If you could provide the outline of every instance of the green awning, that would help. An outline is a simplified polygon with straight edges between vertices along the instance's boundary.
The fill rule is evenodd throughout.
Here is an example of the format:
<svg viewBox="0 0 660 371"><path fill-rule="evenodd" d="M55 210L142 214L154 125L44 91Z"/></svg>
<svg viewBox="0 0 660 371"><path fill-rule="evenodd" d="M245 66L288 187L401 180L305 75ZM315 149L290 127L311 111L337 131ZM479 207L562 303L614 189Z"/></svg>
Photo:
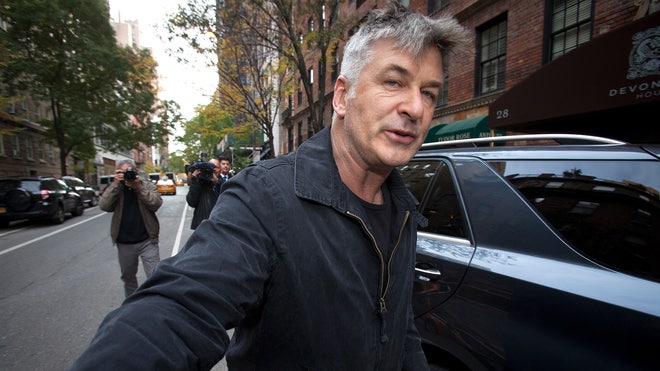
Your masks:
<svg viewBox="0 0 660 371"><path fill-rule="evenodd" d="M431 143L433 142L475 138L497 136L501 136L505 135L505 131L501 130L496 130L491 135L491 131L488 125L488 116L484 115L464 120L454 122L447 124L442 124L435 126L430 129L425 141L425 143Z"/></svg>

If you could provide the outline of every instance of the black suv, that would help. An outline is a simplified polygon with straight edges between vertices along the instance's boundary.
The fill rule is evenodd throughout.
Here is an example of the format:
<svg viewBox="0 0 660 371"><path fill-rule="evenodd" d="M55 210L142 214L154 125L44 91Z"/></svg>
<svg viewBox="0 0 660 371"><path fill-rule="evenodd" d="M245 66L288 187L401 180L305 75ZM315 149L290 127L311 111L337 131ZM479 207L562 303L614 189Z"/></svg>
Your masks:
<svg viewBox="0 0 660 371"><path fill-rule="evenodd" d="M56 224L64 223L66 213L70 213L74 216L82 215L84 211L84 206L80 195L63 181L52 177L19 177L0 179L0 225L7 226L10 221L28 219L48 220Z"/></svg>
<svg viewBox="0 0 660 371"><path fill-rule="evenodd" d="M428 225L418 228L417 259L413 304L417 327L421 334L426 355L433 369L514 370L659 369L658 347L660 338L660 145L633 145L603 138L574 135L529 135L464 140L425 144L412 160L400 169L408 188L420 202L419 209L428 220Z"/></svg>
<svg viewBox="0 0 660 371"><path fill-rule="evenodd" d="M79 178L71 176L65 176L61 178L68 186L73 187L80 196L84 204L88 206L96 206L98 203L98 198L96 191L89 185Z"/></svg>

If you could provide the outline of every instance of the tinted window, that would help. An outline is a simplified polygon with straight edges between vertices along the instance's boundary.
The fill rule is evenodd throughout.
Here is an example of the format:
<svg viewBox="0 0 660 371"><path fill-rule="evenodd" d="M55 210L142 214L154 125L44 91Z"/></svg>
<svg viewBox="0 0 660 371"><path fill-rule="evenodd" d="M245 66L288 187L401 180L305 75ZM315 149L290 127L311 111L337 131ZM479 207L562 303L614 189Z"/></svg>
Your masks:
<svg viewBox="0 0 660 371"><path fill-rule="evenodd" d="M69 178L65 179L65 181L69 186L76 187L84 187L84 182L83 184L82 180L75 178Z"/></svg>
<svg viewBox="0 0 660 371"><path fill-rule="evenodd" d="M660 281L660 188L660 162L604 161L519 161L493 162L494 167L513 184L573 247L589 258L601 264L626 273L653 280Z"/></svg>
<svg viewBox="0 0 660 371"><path fill-rule="evenodd" d="M429 221L428 226L418 228L421 231L463 238L467 238L464 222L453 180L447 164L438 160L427 160L423 161L412 161L400 169L406 185L411 192L420 202L424 201L424 197L429 188L427 199L423 206L422 213Z"/></svg>
<svg viewBox="0 0 660 371"><path fill-rule="evenodd" d="M32 181L25 180L21 181L21 188L33 193L39 193L40 191L40 182L35 180L36 181Z"/></svg>

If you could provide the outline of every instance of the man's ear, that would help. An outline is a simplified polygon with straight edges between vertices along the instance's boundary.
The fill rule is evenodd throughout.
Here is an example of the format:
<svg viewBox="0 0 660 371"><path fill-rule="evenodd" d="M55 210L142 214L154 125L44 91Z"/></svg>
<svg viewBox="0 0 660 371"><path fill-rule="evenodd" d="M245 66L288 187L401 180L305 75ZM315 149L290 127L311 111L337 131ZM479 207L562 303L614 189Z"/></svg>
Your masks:
<svg viewBox="0 0 660 371"><path fill-rule="evenodd" d="M349 87L349 83L344 75L340 75L335 82L333 100L333 110L339 117L343 119L346 109L346 100L348 92Z"/></svg>

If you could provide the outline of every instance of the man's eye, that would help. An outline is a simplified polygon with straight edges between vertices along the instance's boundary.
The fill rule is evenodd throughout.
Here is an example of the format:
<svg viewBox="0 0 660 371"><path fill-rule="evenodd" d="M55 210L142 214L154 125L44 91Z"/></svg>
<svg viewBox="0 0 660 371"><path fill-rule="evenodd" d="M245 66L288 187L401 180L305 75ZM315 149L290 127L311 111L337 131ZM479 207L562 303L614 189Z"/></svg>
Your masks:
<svg viewBox="0 0 660 371"><path fill-rule="evenodd" d="M422 94L430 99L434 101L437 99L437 94L433 92L429 91L423 91Z"/></svg>

